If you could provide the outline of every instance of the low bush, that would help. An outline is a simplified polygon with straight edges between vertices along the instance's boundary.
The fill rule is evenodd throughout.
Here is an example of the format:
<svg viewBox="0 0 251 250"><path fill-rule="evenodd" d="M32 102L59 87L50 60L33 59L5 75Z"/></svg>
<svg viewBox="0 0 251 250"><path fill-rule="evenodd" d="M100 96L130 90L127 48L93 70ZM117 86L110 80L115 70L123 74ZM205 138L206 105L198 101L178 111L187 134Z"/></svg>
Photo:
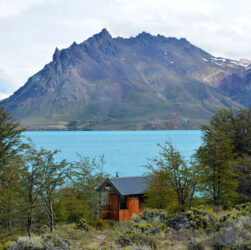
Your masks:
<svg viewBox="0 0 251 250"><path fill-rule="evenodd" d="M0 249L6 250L12 248L10 247L16 243L13 241L6 241L5 243L1 244L0 245Z"/></svg>
<svg viewBox="0 0 251 250"><path fill-rule="evenodd" d="M250 240L251 242L251 221L250 205L245 204L235 207L232 211L226 212L222 211L223 216L218 218L212 209L208 207L206 209L201 207L184 212L176 215L170 214L167 211L154 209L146 209L142 214L134 215L128 224L124 227L123 232L119 236L116 241L122 247L135 245L140 246L154 247L166 249L174 249L178 247L197 250L210 249L251 249Z"/></svg>
<svg viewBox="0 0 251 250"><path fill-rule="evenodd" d="M80 229L87 231L90 231L91 229L91 227L89 226L84 218L81 218L77 224L77 228Z"/></svg>
<svg viewBox="0 0 251 250"><path fill-rule="evenodd" d="M225 226L221 228L219 232L214 233L212 237L207 241L208 245L215 249L251 249L251 218L249 217L240 217L237 219L232 221L228 221L225 225Z"/></svg>
<svg viewBox="0 0 251 250"><path fill-rule="evenodd" d="M40 233L38 234L45 234L50 232L50 227L49 229L48 225L44 225L40 227L38 232Z"/></svg>
<svg viewBox="0 0 251 250"><path fill-rule="evenodd" d="M99 219L98 219L95 224L95 227L100 230L101 229L109 228L111 225L109 222L110 221Z"/></svg>
<svg viewBox="0 0 251 250"><path fill-rule="evenodd" d="M206 212L199 209L194 209L184 213L184 214L187 218L189 221L192 230L196 230L213 231L215 225L216 219L216 217L211 213L207 211Z"/></svg>
<svg viewBox="0 0 251 250"><path fill-rule="evenodd" d="M11 244L7 249L12 250L17 250L26 249L37 250L44 249L43 239L39 236L34 236L30 238L28 237L19 237L17 241L16 242Z"/></svg>
<svg viewBox="0 0 251 250"><path fill-rule="evenodd" d="M152 248L152 249L156 249L158 244L156 238L152 236L149 236L143 233L137 232L131 232L133 233L128 232L127 233L120 237L118 241L119 244L123 247L132 246L130 245L143 246L148 246Z"/></svg>
<svg viewBox="0 0 251 250"><path fill-rule="evenodd" d="M173 216L173 214L166 212L168 211L157 209L145 209L142 213L138 215L134 215L133 219L130 221L133 221L137 223L163 223L167 221L167 220Z"/></svg>
<svg viewBox="0 0 251 250"><path fill-rule="evenodd" d="M187 246L188 250L204 250L205 248L205 247L202 242L198 240L193 238L194 239L189 240L187 244Z"/></svg>

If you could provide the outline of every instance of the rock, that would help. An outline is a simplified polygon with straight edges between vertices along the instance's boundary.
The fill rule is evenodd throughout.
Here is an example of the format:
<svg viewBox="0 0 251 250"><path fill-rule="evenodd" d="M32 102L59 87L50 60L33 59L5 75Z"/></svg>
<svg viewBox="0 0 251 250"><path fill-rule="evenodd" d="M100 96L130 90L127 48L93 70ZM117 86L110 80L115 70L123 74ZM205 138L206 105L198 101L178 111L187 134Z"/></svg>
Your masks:
<svg viewBox="0 0 251 250"><path fill-rule="evenodd" d="M167 221L166 225L178 231L178 230L183 229L189 229L191 226L188 219L186 215L180 215L175 218Z"/></svg>

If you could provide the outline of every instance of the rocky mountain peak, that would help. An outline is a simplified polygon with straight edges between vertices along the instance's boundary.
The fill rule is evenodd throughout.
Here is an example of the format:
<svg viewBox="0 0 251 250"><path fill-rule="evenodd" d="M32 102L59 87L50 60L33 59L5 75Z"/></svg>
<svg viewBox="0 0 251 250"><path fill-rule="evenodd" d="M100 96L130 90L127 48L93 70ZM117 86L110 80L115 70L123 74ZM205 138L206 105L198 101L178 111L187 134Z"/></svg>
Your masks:
<svg viewBox="0 0 251 250"><path fill-rule="evenodd" d="M74 41L71 46L71 47L75 48L73 47L77 47L77 43Z"/></svg>
<svg viewBox="0 0 251 250"><path fill-rule="evenodd" d="M112 38L111 34L110 34L106 28L103 28L101 32L99 34L100 36L108 38Z"/></svg>
<svg viewBox="0 0 251 250"><path fill-rule="evenodd" d="M86 41L89 42L102 42L108 40L112 40L112 36L111 35L107 30L108 29L103 28L101 32L94 35Z"/></svg>
<svg viewBox="0 0 251 250"><path fill-rule="evenodd" d="M60 57L60 51L56 46L56 48L53 55L53 61L55 61L59 59Z"/></svg>
<svg viewBox="0 0 251 250"><path fill-rule="evenodd" d="M152 35L151 34L144 31L142 32L136 36L137 39L146 40L151 40L156 37Z"/></svg>

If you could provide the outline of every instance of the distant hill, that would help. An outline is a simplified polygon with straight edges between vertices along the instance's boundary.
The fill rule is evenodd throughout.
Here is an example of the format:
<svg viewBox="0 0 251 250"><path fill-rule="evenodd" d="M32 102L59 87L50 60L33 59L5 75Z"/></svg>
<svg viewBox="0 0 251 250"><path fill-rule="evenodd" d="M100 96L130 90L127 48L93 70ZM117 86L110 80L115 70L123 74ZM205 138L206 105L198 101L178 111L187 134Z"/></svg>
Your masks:
<svg viewBox="0 0 251 250"><path fill-rule="evenodd" d="M56 48L52 61L36 74L28 79L25 85L8 98L0 102L0 106L4 105L9 112L24 125L33 130L123 130L146 129L197 129L209 120L215 110L222 108L238 109L244 107L251 107L251 62L246 60L233 60L215 57L190 43L184 38L179 39L171 37L156 36L143 32L136 36L127 39L119 37L113 38L105 28L100 33L79 44L74 42L69 48L60 50Z"/></svg>

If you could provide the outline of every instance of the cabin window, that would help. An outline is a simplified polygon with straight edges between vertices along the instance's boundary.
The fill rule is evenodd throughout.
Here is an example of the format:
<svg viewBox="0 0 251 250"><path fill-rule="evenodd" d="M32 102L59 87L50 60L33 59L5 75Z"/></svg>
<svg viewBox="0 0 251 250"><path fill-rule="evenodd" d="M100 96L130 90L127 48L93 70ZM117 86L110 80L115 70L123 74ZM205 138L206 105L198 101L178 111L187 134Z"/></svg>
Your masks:
<svg viewBox="0 0 251 250"><path fill-rule="evenodd" d="M120 209L127 209L127 197L126 196L122 196L121 198L120 196Z"/></svg>
<svg viewBox="0 0 251 250"><path fill-rule="evenodd" d="M144 196L142 195L140 195L139 198L139 208L140 210L143 209L144 200Z"/></svg>
<svg viewBox="0 0 251 250"><path fill-rule="evenodd" d="M101 205L104 206L108 206L108 192L102 192L101 195Z"/></svg>

